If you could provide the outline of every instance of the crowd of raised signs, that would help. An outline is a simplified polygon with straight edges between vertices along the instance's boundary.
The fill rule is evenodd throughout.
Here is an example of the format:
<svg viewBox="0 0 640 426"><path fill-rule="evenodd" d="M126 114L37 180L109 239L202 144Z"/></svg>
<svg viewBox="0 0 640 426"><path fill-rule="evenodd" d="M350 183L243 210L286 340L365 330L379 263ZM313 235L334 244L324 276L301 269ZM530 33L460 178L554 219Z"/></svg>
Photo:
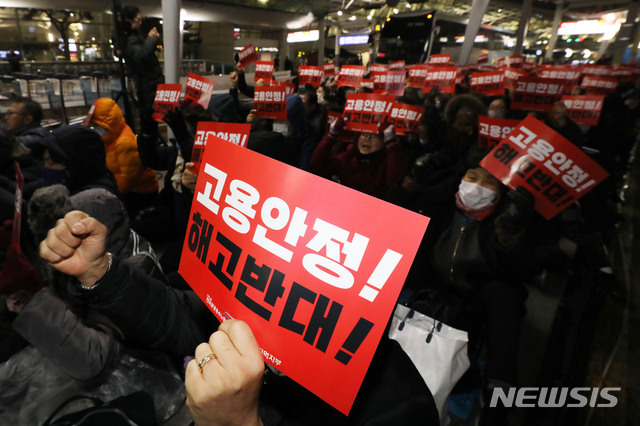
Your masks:
<svg viewBox="0 0 640 426"><path fill-rule="evenodd" d="M601 63L578 65L533 64L518 56L457 67L447 55L433 55L428 64L407 65L402 61L389 64L301 66L288 82L273 79L274 62L260 61L251 45L239 54L229 94L214 94L214 81L191 73L185 86L172 84L157 86L153 119L171 129L171 140L164 140L162 131L136 134L126 123L118 103L108 98L98 99L83 125L63 126L51 131L41 128L42 108L29 98L16 98L9 107L0 134L0 265L0 342L0 388L15 390L0 398L0 415L24 423L41 422L65 397L85 393L107 398L133 393L136 379L151 384L131 362L152 359L149 377L165 373L166 390L151 390L158 420L169 418L184 397L180 364L228 313L218 310L215 299L200 301L178 271L185 243L204 265L211 237L232 252L243 251L191 208L196 201L217 214L219 195L209 181L226 178L214 159L207 162L206 147L221 139L431 219L399 291L401 300L469 333L473 363L484 358L486 365L476 384L485 392L518 385L518 348L528 286L536 285L544 271L567 271L584 288L606 288L613 276L604 248L619 218L620 191L636 139L640 114L640 66ZM165 305L166 313L156 312L141 298L136 302L112 294L108 308L94 301L92 290L82 289L39 257L38 246L60 219L73 210L82 210L108 227L107 249L119 263L127 263L183 301ZM267 425L289 417L301 424L314 424L323 419L349 424L385 416L362 389L348 418L327 406L282 410L273 395L265 400L279 409L262 418ZM304 268L317 278L338 288L351 286L331 281L349 268L357 272L367 242L347 241L333 228L326 236L344 244L335 271L331 258ZM238 233L255 218L250 185L234 179L221 216ZM268 322L279 295L271 278L265 298L257 304L246 295L235 297ZM421 421L434 421L432 403L393 407L394 424L410 424L417 410L426 410ZM307 210L292 209L292 222L285 243L304 236ZM508 410L500 406L484 410L482 424L507 424ZM125 310L149 309L147 329L121 320ZM309 195L332 210L358 211L332 201L330 192ZM231 291L233 269L208 268ZM374 301L385 283L373 283L359 296ZM264 232L283 229L274 216L264 217ZM404 224L378 218L375 227L389 227L391 235ZM127 386L105 390L117 370ZM270 210L290 215L285 202L275 197ZM290 259L297 246L282 244L278 256ZM278 355L262 349L264 358L278 368ZM407 383L396 377L397 383L385 383L387 394ZM276 188L300 185L289 179L269 184ZM158 290L148 290L149 299L170 300ZM37 377L35 367L47 364L46 380ZM285 332L300 334L292 315ZM254 81L247 81L245 71L255 62ZM169 367L157 365L162 356L169 356ZM296 399L294 388L279 397ZM251 158L255 170L268 167ZM569 241L574 250L567 251L559 241ZM266 281L253 286L264 293ZM253 274L262 274L254 258ZM304 395L306 407L316 397ZM362 212L365 222L376 214ZM375 386L366 378L363 390ZM311 291L300 286L302 298ZM133 280L134 272L119 279ZM195 320L199 327L187 332ZM382 260L394 259L387 251ZM262 393L275 389L266 384Z"/></svg>

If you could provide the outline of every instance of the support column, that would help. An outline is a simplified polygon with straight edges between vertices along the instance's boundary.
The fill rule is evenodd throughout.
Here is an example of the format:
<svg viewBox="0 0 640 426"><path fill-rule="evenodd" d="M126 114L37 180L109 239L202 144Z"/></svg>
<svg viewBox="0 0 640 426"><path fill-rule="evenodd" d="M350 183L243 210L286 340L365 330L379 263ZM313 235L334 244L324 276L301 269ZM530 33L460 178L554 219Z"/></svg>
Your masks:
<svg viewBox="0 0 640 426"><path fill-rule="evenodd" d="M340 56L339 58L340 53L339 36L340 38L341 30L339 24L336 24L336 30L334 48L334 62L336 66L340 66Z"/></svg>
<svg viewBox="0 0 640 426"><path fill-rule="evenodd" d="M325 44L325 23L326 21L324 15L318 22L319 35L318 52L318 66L322 66L324 62Z"/></svg>
<svg viewBox="0 0 640 426"><path fill-rule="evenodd" d="M634 59L637 48L631 45L634 39L635 21L638 14L638 1L634 0L631 4L628 11L625 23L621 27L617 35L615 45L615 52L613 60L614 63L621 63L627 48L631 47L632 52Z"/></svg>
<svg viewBox="0 0 640 426"><path fill-rule="evenodd" d="M290 54L289 43L288 45L287 38L288 31L285 27L282 32L281 47L279 54L280 52L280 71L284 70L284 65L286 58L288 58Z"/></svg>
<svg viewBox="0 0 640 426"><path fill-rule="evenodd" d="M483 18L489 4L489 0L473 0L472 5L472 9L473 13L471 13L468 24L465 31L464 40L458 60L458 65L464 65L468 63L472 48Z"/></svg>
<svg viewBox="0 0 640 426"><path fill-rule="evenodd" d="M561 24L565 9L564 1L556 5L552 26L552 30L550 39L547 45L547 48L545 52L545 59L553 60L553 52L557 43L558 37L558 33L559 25Z"/></svg>
<svg viewBox="0 0 640 426"><path fill-rule="evenodd" d="M523 49L524 42L528 31L528 27L531 16L532 6L533 0L525 0L522 5L522 10L521 17L516 34L516 44L514 48L514 54L521 54Z"/></svg>
<svg viewBox="0 0 640 426"><path fill-rule="evenodd" d="M182 29L180 17L181 7L181 0L162 0L163 26L164 57L165 73L165 82L171 84L179 83L181 72L181 55L180 50Z"/></svg>

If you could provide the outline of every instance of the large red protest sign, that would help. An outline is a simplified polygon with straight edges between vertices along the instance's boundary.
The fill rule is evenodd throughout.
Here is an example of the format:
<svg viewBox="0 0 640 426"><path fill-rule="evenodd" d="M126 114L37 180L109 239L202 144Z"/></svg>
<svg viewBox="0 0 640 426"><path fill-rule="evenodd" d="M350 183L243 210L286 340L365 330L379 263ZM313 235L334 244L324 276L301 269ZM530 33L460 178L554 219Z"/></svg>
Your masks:
<svg viewBox="0 0 640 426"><path fill-rule="evenodd" d="M522 186L534 196L535 208L545 219L550 219L587 193L608 176L608 173L579 148L532 116L528 116L481 161L480 165L486 169L511 189Z"/></svg>
<svg viewBox="0 0 640 426"><path fill-rule="evenodd" d="M358 87L361 82L365 72L365 67L357 65L346 65L341 67L340 71L336 80L339 87Z"/></svg>
<svg viewBox="0 0 640 426"><path fill-rule="evenodd" d="M404 88L406 75L405 71L391 71L391 70L384 73L380 73L372 74L373 78L373 93L386 94L396 96L402 96L404 93Z"/></svg>
<svg viewBox="0 0 640 426"><path fill-rule="evenodd" d="M389 114L388 119L393 125L398 135L404 135L408 133L417 133L417 129L424 114L425 109L417 106L401 103L394 103Z"/></svg>
<svg viewBox="0 0 640 426"><path fill-rule="evenodd" d="M360 132L356 132L348 130L345 130L339 133L338 139L346 143L352 143L357 140ZM327 120L326 124L325 133L328 133L330 129L330 126L340 118L342 118L342 114L338 112L332 111L327 111Z"/></svg>
<svg viewBox="0 0 640 426"><path fill-rule="evenodd" d="M565 86L575 86L582 74L581 68L571 67L551 66L549 67L542 67L536 72L536 76L542 79L549 79L562 81Z"/></svg>
<svg viewBox="0 0 640 426"><path fill-rule="evenodd" d="M405 61L403 60L399 60L401 61L395 61L390 63L389 68L391 70L396 70L405 71Z"/></svg>
<svg viewBox="0 0 640 426"><path fill-rule="evenodd" d="M520 55L513 55L505 57L499 59L497 63L499 67L501 67L522 68L524 63L524 56Z"/></svg>
<svg viewBox="0 0 640 426"><path fill-rule="evenodd" d="M190 72L188 75L185 92L184 100L190 100L203 106L204 109L208 108L209 102L215 86L215 81Z"/></svg>
<svg viewBox="0 0 640 426"><path fill-rule="evenodd" d="M369 70L371 75L378 73L385 73L389 71L389 67L388 65L380 64L371 64Z"/></svg>
<svg viewBox="0 0 640 426"><path fill-rule="evenodd" d="M257 62L259 59L258 55L255 49L252 44L249 44L243 48L238 54L238 61L237 68L241 70L252 63Z"/></svg>
<svg viewBox="0 0 640 426"><path fill-rule="evenodd" d="M436 87L443 93L454 93L458 70L458 67L433 67L428 69L423 88L423 93L428 93Z"/></svg>
<svg viewBox="0 0 640 426"><path fill-rule="evenodd" d="M224 141L213 139L208 143L201 172L198 179L180 264L179 272L220 321L235 317L247 322L255 335L265 361L287 375L343 413L349 412L395 304L428 223L427 218Z"/></svg>
<svg viewBox="0 0 640 426"><path fill-rule="evenodd" d="M415 65L409 68L408 74L407 81L411 87L416 88L422 88L424 85L428 70L428 66L424 64L418 64L420 65Z"/></svg>
<svg viewBox="0 0 640 426"><path fill-rule="evenodd" d="M159 84L157 87L154 100L154 111L151 117L156 121L161 122L167 112L173 109L179 105L182 88L182 84Z"/></svg>
<svg viewBox="0 0 640 426"><path fill-rule="evenodd" d="M311 66L301 66L298 68L299 86L304 86L308 83L314 87L318 87L321 85L323 76L323 67Z"/></svg>
<svg viewBox="0 0 640 426"><path fill-rule="evenodd" d="M555 103L561 100L563 94L564 86L561 81L546 79L541 79L534 77L527 77L515 81L511 107L512 109L534 111L551 111Z"/></svg>
<svg viewBox="0 0 640 426"><path fill-rule="evenodd" d="M384 122L391 110L392 106L395 101L395 96L364 93L353 93L348 95L343 116L349 130L362 132L377 133L379 124Z"/></svg>
<svg viewBox="0 0 640 426"><path fill-rule="evenodd" d="M479 116L479 141L478 146L481 148L492 148L509 135L514 128L520 123L520 120L494 118L486 116Z"/></svg>
<svg viewBox="0 0 640 426"><path fill-rule="evenodd" d="M335 64L333 63L324 63L323 66L324 75L328 77L335 76Z"/></svg>
<svg viewBox="0 0 640 426"><path fill-rule="evenodd" d="M274 69L274 61L257 61L255 66L254 81L256 82L260 80L267 82L271 82Z"/></svg>
<svg viewBox="0 0 640 426"><path fill-rule="evenodd" d="M284 86L257 86L255 88L253 101L255 106L257 116L263 118L268 118L280 120L287 120L286 105L286 91Z"/></svg>
<svg viewBox="0 0 640 426"><path fill-rule="evenodd" d="M429 64L435 66L448 66L450 62L451 56L450 54L434 54L432 55L431 55L429 60Z"/></svg>
<svg viewBox="0 0 640 426"><path fill-rule="evenodd" d="M610 73L609 77L613 78L621 82L632 82L635 78L633 68L630 67L626 67L622 65L618 65L618 66L613 68Z"/></svg>
<svg viewBox="0 0 640 426"><path fill-rule="evenodd" d="M198 174L206 145L210 139L216 137L246 148L251 126L251 124L247 123L202 122L202 121L197 124L196 134L194 139L194 143L191 160L194 164L193 169Z"/></svg>
<svg viewBox="0 0 640 426"><path fill-rule="evenodd" d="M569 116L575 123L586 125L597 125L599 120L602 107L605 96L603 95L577 95L573 96L563 96L561 100L567 107Z"/></svg>
<svg viewBox="0 0 640 426"><path fill-rule="evenodd" d="M612 69L609 65L588 64L584 64L582 68L582 74L586 76L594 76L605 77L610 76Z"/></svg>
<svg viewBox="0 0 640 426"><path fill-rule="evenodd" d="M582 81L581 87L585 88L588 94L608 94L614 92L619 82L618 80L612 78L595 76L585 75Z"/></svg>
<svg viewBox="0 0 640 426"><path fill-rule="evenodd" d="M492 72L484 72L471 74L469 82L470 81L471 90L488 96L499 96L504 95L505 91L504 82L504 71L494 71Z"/></svg>

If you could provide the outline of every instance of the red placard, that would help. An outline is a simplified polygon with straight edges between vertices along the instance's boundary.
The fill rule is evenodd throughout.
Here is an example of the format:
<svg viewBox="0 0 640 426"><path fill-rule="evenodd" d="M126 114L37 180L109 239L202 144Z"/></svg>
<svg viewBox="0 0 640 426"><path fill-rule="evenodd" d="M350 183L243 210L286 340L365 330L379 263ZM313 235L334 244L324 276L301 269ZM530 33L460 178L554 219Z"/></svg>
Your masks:
<svg viewBox="0 0 640 426"><path fill-rule="evenodd" d="M561 100L567 107L569 116L575 123L586 125L597 125L599 120L604 98L604 95L577 95L575 96L563 96Z"/></svg>
<svg viewBox="0 0 640 426"><path fill-rule="evenodd" d="M561 81L531 77L527 77L515 81L514 90L511 107L512 109L534 111L551 111L555 103L561 100L563 94L564 86Z"/></svg>
<svg viewBox="0 0 640 426"><path fill-rule="evenodd" d="M369 89L373 91L374 89L374 79L371 78L367 79L365 78L361 81L360 86Z"/></svg>
<svg viewBox="0 0 640 426"><path fill-rule="evenodd" d="M340 87L348 86L349 87L359 87L365 72L365 67L356 65L346 65L341 67L340 71L337 78L337 85Z"/></svg>
<svg viewBox="0 0 640 426"><path fill-rule="evenodd" d="M387 71L389 72L372 74L373 78L373 89L374 93L394 95L395 96L402 96L404 93L404 88L406 75L405 71Z"/></svg>
<svg viewBox="0 0 640 426"><path fill-rule="evenodd" d="M505 57L499 59L497 63L499 67L503 67L522 68L524 63L524 56L520 55L513 55Z"/></svg>
<svg viewBox="0 0 640 426"><path fill-rule="evenodd" d="M417 106L401 103L394 103L389 114L388 120L393 124L397 134L400 135L405 135L408 133L417 133L418 129L417 129L424 114L425 109Z"/></svg>
<svg viewBox="0 0 640 426"><path fill-rule="evenodd" d="M295 90L295 84L291 83L287 81L281 82L276 80L272 80L271 82L271 86L280 87L284 89L285 91L286 96L289 96L294 94Z"/></svg>
<svg viewBox="0 0 640 426"><path fill-rule="evenodd" d="M12 239L11 243L18 254L21 250L20 245L21 218L23 198L24 180L19 163L14 161L14 171L16 180L16 184L14 200L14 215L12 227Z"/></svg>
<svg viewBox="0 0 640 426"><path fill-rule="evenodd" d="M522 69L526 71L530 72L534 71L537 67L537 66L535 63L535 62L524 61L522 65Z"/></svg>
<svg viewBox="0 0 640 426"><path fill-rule="evenodd" d="M277 86L257 86L255 89L253 101L256 109L256 116L263 118L268 118L280 120L287 120L286 105L286 92L285 87L279 85Z"/></svg>
<svg viewBox="0 0 640 426"><path fill-rule="evenodd" d="M324 64L323 65L324 75L328 77L335 76L335 64L333 63L326 63Z"/></svg>
<svg viewBox="0 0 640 426"><path fill-rule="evenodd" d="M492 72L471 73L470 80L471 91L484 94L488 96L499 96L504 95L505 91L504 82L504 71L494 71Z"/></svg>
<svg viewBox="0 0 640 426"><path fill-rule="evenodd" d="M207 109L215 85L215 81L190 72L188 75L185 92L184 101L189 99L203 106L203 108Z"/></svg>
<svg viewBox="0 0 640 426"><path fill-rule="evenodd" d="M479 124L479 142L478 144L479 148L492 148L499 143L502 139L506 138L511 131L520 123L520 120L494 118L486 116L478 116Z"/></svg>
<svg viewBox="0 0 640 426"><path fill-rule="evenodd" d="M620 81L612 78L595 76L589 75L585 75L582 81L581 87L585 88L588 94L606 94L613 93Z"/></svg>
<svg viewBox="0 0 640 426"><path fill-rule="evenodd" d="M236 65L238 69L242 70L243 69L250 64L258 61L259 59L258 55L255 49L252 44L249 44L243 48L238 54L239 60L237 65Z"/></svg>
<svg viewBox="0 0 640 426"><path fill-rule="evenodd" d="M206 145L211 138L216 137L243 147L246 147L251 127L251 123L235 123L213 122L198 122L194 143L191 160L194 164L193 169L195 173L199 173L201 163Z"/></svg>
<svg viewBox="0 0 640 426"><path fill-rule="evenodd" d="M343 130L338 137L339 141L340 140L347 143L352 143L356 141L359 135L359 132L355 132L347 130ZM343 114L333 111L327 111L327 121L326 125L325 134L329 132L331 124L332 124L340 118L342 118Z"/></svg>
<svg viewBox="0 0 640 426"><path fill-rule="evenodd" d="M416 88L422 88L424 85L428 70L428 66L424 64L420 64L409 67L408 75L407 80L411 87Z"/></svg>
<svg viewBox="0 0 640 426"><path fill-rule="evenodd" d="M633 68L620 65L618 67L614 67L611 71L609 77L616 79L620 82L630 82L634 81L635 77L634 75Z"/></svg>
<svg viewBox="0 0 640 426"><path fill-rule="evenodd" d="M586 76L587 75L591 76L608 77L611 73L612 69L610 66L606 65L589 64L585 64L582 68L582 74Z"/></svg>
<svg viewBox="0 0 640 426"><path fill-rule="evenodd" d="M565 86L575 86L582 74L581 69L574 67L570 67L553 66L549 67L544 67L539 69L536 74L538 78L547 79L552 79L562 81Z"/></svg>
<svg viewBox="0 0 640 426"><path fill-rule="evenodd" d="M383 73L385 73L389 71L389 67L388 65L380 64L372 64L370 67L370 74Z"/></svg>
<svg viewBox="0 0 640 426"><path fill-rule="evenodd" d="M214 138L208 143L197 184L181 258L179 272L220 321L235 317L247 322L255 335L264 360L345 414L349 412L386 326L428 223L428 218L261 155Z"/></svg>
<svg viewBox="0 0 640 426"><path fill-rule="evenodd" d="M159 84L157 87L154 102L154 111L151 117L156 121L161 122L167 112L173 109L179 105L182 88L182 84Z"/></svg>
<svg viewBox="0 0 640 426"><path fill-rule="evenodd" d="M476 62L478 64L483 64L488 63L489 55L486 53L478 56Z"/></svg>
<svg viewBox="0 0 640 426"><path fill-rule="evenodd" d="M347 98L343 116L348 130L362 132L377 133L378 129L378 125L387 119L395 100L395 96L365 93L350 93Z"/></svg>
<svg viewBox="0 0 640 426"><path fill-rule="evenodd" d="M448 66L450 62L451 55L449 54L433 54L435 55L431 55L429 60L429 64L433 66Z"/></svg>
<svg viewBox="0 0 640 426"><path fill-rule="evenodd" d="M428 69L423 88L423 92L428 93L434 88L438 87L442 93L454 93L458 68L456 67L436 67Z"/></svg>
<svg viewBox="0 0 640 426"><path fill-rule="evenodd" d="M505 77L505 79L515 81L521 79L519 78L529 77L530 75L528 72L517 68L513 68L507 67L505 68L501 68L504 73Z"/></svg>
<svg viewBox="0 0 640 426"><path fill-rule="evenodd" d="M299 86L303 86L309 84L314 87L318 87L321 85L323 76L323 67L311 66L299 66L298 71L299 82Z"/></svg>
<svg viewBox="0 0 640 426"><path fill-rule="evenodd" d="M254 83L261 79L268 83L272 80L272 77L274 69L274 61L257 61L256 63L254 77Z"/></svg>
<svg viewBox="0 0 640 426"><path fill-rule="evenodd" d="M405 61L403 60L399 60L401 61L395 61L390 63L389 69L392 70L398 70L405 71Z"/></svg>
<svg viewBox="0 0 640 426"><path fill-rule="evenodd" d="M532 116L528 116L479 163L511 189L522 186L534 195L536 209L545 219L550 219L587 193L608 176L608 173L579 148Z"/></svg>

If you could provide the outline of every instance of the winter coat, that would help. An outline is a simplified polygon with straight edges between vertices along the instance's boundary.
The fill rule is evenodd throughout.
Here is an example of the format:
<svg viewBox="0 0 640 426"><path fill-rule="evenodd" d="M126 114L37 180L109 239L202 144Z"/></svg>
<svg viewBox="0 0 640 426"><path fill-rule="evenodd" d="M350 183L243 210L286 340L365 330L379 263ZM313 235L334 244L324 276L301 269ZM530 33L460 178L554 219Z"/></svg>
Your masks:
<svg viewBox="0 0 640 426"><path fill-rule="evenodd" d="M148 37L144 38L136 30L128 36L125 51L126 64L131 74L135 76L138 86L138 93L142 92L146 93L155 92L157 84L164 83L164 78L163 71L155 52L158 39L154 37Z"/></svg>
<svg viewBox="0 0 640 426"><path fill-rule="evenodd" d="M142 164L138 151L136 136L126 123L121 110L117 103L112 98L100 98L95 103L95 109L91 119L91 123L98 125L109 132L102 137L105 147L107 167L115 177L119 191L123 194L133 193L146 194L158 192L158 182L154 171Z"/></svg>

